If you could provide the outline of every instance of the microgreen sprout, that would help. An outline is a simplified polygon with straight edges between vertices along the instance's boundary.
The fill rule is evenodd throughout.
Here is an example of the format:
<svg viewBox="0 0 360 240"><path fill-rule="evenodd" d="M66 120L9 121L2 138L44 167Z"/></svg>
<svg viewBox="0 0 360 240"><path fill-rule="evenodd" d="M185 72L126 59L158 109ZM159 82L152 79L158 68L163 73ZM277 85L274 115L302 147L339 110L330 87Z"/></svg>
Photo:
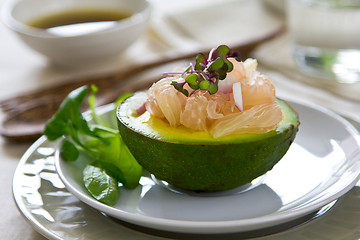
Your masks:
<svg viewBox="0 0 360 240"><path fill-rule="evenodd" d="M234 65L227 58L234 58L239 61L240 53L237 51L231 51L227 45L221 45L216 48L212 49L209 54L208 59L203 53L199 53L196 57L195 65L191 63L184 72L168 72L163 74L168 76L181 74L181 77L185 80L182 82L174 81L171 83L178 91L182 93L186 96L190 96L188 90L184 88L187 83L191 89L195 90L199 89L203 90L207 90L211 94L215 94L218 90L218 86L219 80L222 80L226 78L227 73L232 71Z"/></svg>

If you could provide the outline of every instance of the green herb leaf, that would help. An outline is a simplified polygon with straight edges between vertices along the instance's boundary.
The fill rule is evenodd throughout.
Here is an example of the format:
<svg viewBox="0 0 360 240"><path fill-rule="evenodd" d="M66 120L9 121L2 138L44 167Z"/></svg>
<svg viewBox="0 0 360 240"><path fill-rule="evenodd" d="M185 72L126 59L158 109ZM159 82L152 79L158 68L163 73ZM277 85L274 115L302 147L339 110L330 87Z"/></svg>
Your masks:
<svg viewBox="0 0 360 240"><path fill-rule="evenodd" d="M100 161L96 161L90 164L94 166L105 170L108 175L109 175L124 185L127 185L126 180L122 171L113 164L108 162Z"/></svg>
<svg viewBox="0 0 360 240"><path fill-rule="evenodd" d="M188 84L197 84L198 75L196 74L191 74L187 76L186 79L185 79Z"/></svg>
<svg viewBox="0 0 360 240"><path fill-rule="evenodd" d="M195 70L201 71L204 70L206 65L203 64L206 62L206 58L205 55L204 55L201 53L199 53L196 58Z"/></svg>
<svg viewBox="0 0 360 240"><path fill-rule="evenodd" d="M114 130L107 129L100 126L96 126L93 131L102 138L97 139L93 139L84 143L88 151L93 158L100 161L110 163L117 167L123 174L125 179L123 183L125 187L131 189L136 187L140 178L142 174L142 168L137 162L123 141L119 133L114 134Z"/></svg>
<svg viewBox="0 0 360 240"><path fill-rule="evenodd" d="M224 62L221 58L217 58L217 59L209 64L208 69L210 71L214 71L218 70L222 68L224 64Z"/></svg>
<svg viewBox="0 0 360 240"><path fill-rule="evenodd" d="M231 72L233 69L233 65L228 59L224 59L224 63L225 63L227 67L226 72Z"/></svg>
<svg viewBox="0 0 360 240"><path fill-rule="evenodd" d="M215 56L218 57L226 58L226 57L230 50L228 46L224 45L220 45L215 51Z"/></svg>
<svg viewBox="0 0 360 240"><path fill-rule="evenodd" d="M117 181L113 177L106 173L105 169L95 166L91 165L87 165L83 171L83 181L85 186L88 191L94 198L103 203L109 205L113 205L117 202L119 195L119 189Z"/></svg>
<svg viewBox="0 0 360 240"><path fill-rule="evenodd" d="M199 88L199 83L198 83L200 80L200 76L196 74L191 74L187 76L185 80L188 83L191 88L195 90Z"/></svg>
<svg viewBox="0 0 360 240"><path fill-rule="evenodd" d="M97 86L93 85L91 85L91 91L88 97L88 104L91 111L91 117L92 117L94 122L97 124L104 126L110 127L108 122L102 117L97 114L96 114L95 110L96 106L96 95L95 95L98 91L98 90Z"/></svg>
<svg viewBox="0 0 360 240"><path fill-rule="evenodd" d="M215 94L218 90L218 84L214 83L210 83L209 87L206 89L208 90L210 94Z"/></svg>
<svg viewBox="0 0 360 240"><path fill-rule="evenodd" d="M70 136L77 143L81 145L81 142L78 136L79 133L88 135L96 137L90 129L80 110L80 107L84 99L87 94L87 87L83 86L71 92L64 100L61 104L58 110L55 114L47 123L43 134L47 137L50 141L55 140L62 136Z"/></svg>
<svg viewBox="0 0 360 240"><path fill-rule="evenodd" d="M209 88L210 84L210 82L206 80L203 81L199 83L199 88L203 90L207 90Z"/></svg>
<svg viewBox="0 0 360 240"><path fill-rule="evenodd" d="M184 83L180 83L176 81L172 81L171 86L172 84L175 88L177 90L182 93L186 96L190 95L189 94L187 90L182 87L184 87Z"/></svg>
<svg viewBox="0 0 360 240"><path fill-rule="evenodd" d="M64 160L69 161L74 161L78 158L79 154L79 151L75 144L68 139L66 137L62 142L60 148L60 155Z"/></svg>
<svg viewBox="0 0 360 240"><path fill-rule="evenodd" d="M181 75L181 78L184 78L189 71L191 71L192 65L190 64Z"/></svg>
<svg viewBox="0 0 360 240"><path fill-rule="evenodd" d="M220 80L222 80L226 78L227 74L228 71L229 73L228 66L227 64L223 64L223 65L217 72L219 81ZM230 62L231 66L233 65Z"/></svg>

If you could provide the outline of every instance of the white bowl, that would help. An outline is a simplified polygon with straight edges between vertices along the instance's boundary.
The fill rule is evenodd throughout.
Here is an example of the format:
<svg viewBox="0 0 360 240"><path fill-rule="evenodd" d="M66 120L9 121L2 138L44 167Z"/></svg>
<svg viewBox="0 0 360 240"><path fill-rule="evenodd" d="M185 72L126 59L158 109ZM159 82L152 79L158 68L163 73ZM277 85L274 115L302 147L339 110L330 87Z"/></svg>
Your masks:
<svg viewBox="0 0 360 240"><path fill-rule="evenodd" d="M8 27L18 34L21 39L29 46L33 49L49 58L52 62L63 64L80 63L107 59L115 56L122 52L143 34L149 21L151 9L150 3L146 0L44 0L9 0L4 5L2 11L2 20ZM31 27L26 23L40 17L55 13L80 8L101 8L125 10L133 14L130 17L120 20L108 27L89 33L79 33L69 36L63 36L38 28Z"/></svg>

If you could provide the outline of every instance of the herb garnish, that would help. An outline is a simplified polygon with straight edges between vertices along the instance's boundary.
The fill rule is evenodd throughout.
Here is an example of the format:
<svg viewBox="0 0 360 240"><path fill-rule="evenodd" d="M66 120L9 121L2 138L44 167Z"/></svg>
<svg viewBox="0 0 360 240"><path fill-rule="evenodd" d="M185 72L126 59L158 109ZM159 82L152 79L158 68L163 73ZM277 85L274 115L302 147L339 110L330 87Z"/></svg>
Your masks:
<svg viewBox="0 0 360 240"><path fill-rule="evenodd" d="M216 48L212 49L209 54L207 59L204 54L200 53L196 56L196 60L195 65L191 63L183 73L165 73L165 75L170 75L181 74L181 76L186 81L182 82L173 81L172 84L178 91L182 93L186 96L189 96L189 92L183 87L187 84L191 89L198 90L196 89L207 90L211 94L217 93L218 89L218 81L226 78L227 73L232 71L234 65L227 59L231 57L239 61L240 55L239 51L231 51L227 45L221 45Z"/></svg>
<svg viewBox="0 0 360 240"><path fill-rule="evenodd" d="M63 138L60 148L60 154L63 159L67 161L74 161L78 159L80 151L90 156L89 165L83 170L83 179L85 187L94 198L106 204L111 205L116 203L119 192L118 181L126 188L131 189L136 187L142 174L142 168L137 162L123 141L117 129L111 127L107 120L96 114L95 109L95 97L96 87L92 85L88 101L94 123L88 123L81 113L80 108L88 92L88 88L84 86L73 91L66 97L53 117L47 123L43 134L51 141L55 140L59 138ZM120 103L126 97L122 96L116 103Z"/></svg>

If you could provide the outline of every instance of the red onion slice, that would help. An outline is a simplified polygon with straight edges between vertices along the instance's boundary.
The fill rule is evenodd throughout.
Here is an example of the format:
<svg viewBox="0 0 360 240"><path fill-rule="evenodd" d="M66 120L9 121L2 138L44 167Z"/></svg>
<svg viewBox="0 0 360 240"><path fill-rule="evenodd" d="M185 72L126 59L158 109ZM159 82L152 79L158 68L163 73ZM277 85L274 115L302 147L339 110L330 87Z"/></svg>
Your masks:
<svg viewBox="0 0 360 240"><path fill-rule="evenodd" d="M136 110L137 115L142 115L146 110L146 105L145 107L146 103L146 102L143 104L138 108Z"/></svg>
<svg viewBox="0 0 360 240"><path fill-rule="evenodd" d="M233 94L236 107L242 112L243 110L243 103L242 90L241 83L239 82L235 82L237 83L234 83L232 87L233 89Z"/></svg>

